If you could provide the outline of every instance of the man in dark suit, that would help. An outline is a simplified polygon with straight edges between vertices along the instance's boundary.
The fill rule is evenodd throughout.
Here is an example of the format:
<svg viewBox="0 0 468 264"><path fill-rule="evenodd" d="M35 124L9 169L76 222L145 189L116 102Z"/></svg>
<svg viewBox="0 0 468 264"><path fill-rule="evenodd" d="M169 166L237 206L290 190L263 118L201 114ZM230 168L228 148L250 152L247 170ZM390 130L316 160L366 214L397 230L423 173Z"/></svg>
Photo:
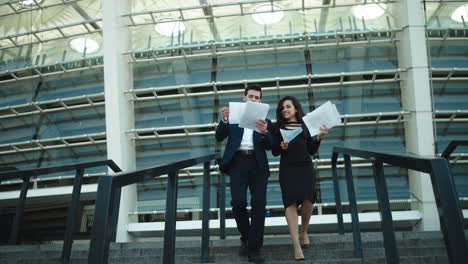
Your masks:
<svg viewBox="0 0 468 264"><path fill-rule="evenodd" d="M272 137L271 133L272 125L270 120L258 120L256 126L260 133L254 130L246 128L241 128L236 124L229 124L229 109L225 106L222 110L222 119L217 127L215 136L217 141L223 141L227 136L228 140L222 160L220 164L220 170L230 175L231 201L232 208L236 221L237 227L241 235L241 246L238 254L245 256L248 255L249 262L263 263L264 259L260 254L260 249L263 244L263 240L265 217L266 195L268 178L270 174L266 151L271 149ZM245 89L243 101L261 102L262 97L261 86L257 85L250 85ZM251 223L247 210L247 188L249 188L251 196Z"/></svg>

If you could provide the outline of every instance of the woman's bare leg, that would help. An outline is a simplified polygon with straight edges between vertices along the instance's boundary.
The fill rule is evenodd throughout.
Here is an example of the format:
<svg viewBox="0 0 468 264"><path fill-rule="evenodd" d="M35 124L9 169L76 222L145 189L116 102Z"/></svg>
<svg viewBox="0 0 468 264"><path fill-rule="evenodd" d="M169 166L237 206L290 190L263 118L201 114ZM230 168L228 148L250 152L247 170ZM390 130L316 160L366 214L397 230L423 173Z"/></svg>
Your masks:
<svg viewBox="0 0 468 264"><path fill-rule="evenodd" d="M295 204L292 204L285 209L285 216L287 221L291 239L293 244L294 250L294 255L296 259L300 259L305 257L304 256L299 242L298 223L298 219L297 208Z"/></svg>
<svg viewBox="0 0 468 264"><path fill-rule="evenodd" d="M314 204L309 200L304 200L301 207L301 223L302 221L300 236L300 243L304 245L308 245L310 243L308 235L308 231L309 223L312 213Z"/></svg>

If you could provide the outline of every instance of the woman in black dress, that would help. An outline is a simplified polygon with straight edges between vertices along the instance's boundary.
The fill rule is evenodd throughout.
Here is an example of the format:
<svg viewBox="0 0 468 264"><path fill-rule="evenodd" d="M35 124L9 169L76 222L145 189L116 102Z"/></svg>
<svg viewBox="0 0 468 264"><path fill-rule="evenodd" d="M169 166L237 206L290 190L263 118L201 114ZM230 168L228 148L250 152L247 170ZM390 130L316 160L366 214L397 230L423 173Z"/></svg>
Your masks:
<svg viewBox="0 0 468 264"><path fill-rule="evenodd" d="M304 115L302 108L298 100L294 97L290 96L286 96L279 101L276 112L276 117L277 121L274 132L274 142L272 150L274 156L281 155L280 160L279 180L282 193L282 198L285 209L285 214L288 225L291 238L294 248L294 255L296 260L303 260L305 259L301 248L305 248L309 246L309 239L307 233L309 222L312 212L313 206L316 200L316 179L315 172L311 157L319 148L322 136L328 133L327 127L322 127L318 135L311 137L307 128L302 119ZM289 142L285 142L281 134L280 129L290 130L302 128L302 132ZM298 216L297 209L300 204L301 208L302 225L300 235L298 228Z"/></svg>

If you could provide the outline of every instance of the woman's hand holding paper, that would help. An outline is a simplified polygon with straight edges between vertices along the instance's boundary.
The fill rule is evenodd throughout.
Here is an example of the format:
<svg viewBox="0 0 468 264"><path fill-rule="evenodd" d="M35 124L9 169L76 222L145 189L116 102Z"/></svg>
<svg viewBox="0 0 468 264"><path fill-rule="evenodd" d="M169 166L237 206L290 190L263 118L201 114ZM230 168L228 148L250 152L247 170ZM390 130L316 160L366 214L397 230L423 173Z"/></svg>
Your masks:
<svg viewBox="0 0 468 264"><path fill-rule="evenodd" d="M321 140L323 136L329 133L329 129L324 125L319 129L320 133L317 136L317 140Z"/></svg>

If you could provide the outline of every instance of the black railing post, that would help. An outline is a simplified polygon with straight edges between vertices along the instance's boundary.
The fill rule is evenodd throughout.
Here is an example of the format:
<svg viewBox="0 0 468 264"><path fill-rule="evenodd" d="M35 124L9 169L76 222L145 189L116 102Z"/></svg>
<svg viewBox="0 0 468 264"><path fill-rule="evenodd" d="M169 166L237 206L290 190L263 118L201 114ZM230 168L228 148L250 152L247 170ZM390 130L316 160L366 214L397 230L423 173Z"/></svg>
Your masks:
<svg viewBox="0 0 468 264"><path fill-rule="evenodd" d="M69 263L73 240L73 235L75 231L76 224L79 207L81 190L82 183L82 179L84 172L84 168L78 168L75 175L72 194L71 201L70 199L67 215L67 222L66 229L62 251L61 260L63 264Z"/></svg>
<svg viewBox="0 0 468 264"><path fill-rule="evenodd" d="M164 243L163 264L173 264L175 259L176 225L177 196L178 188L178 171L174 172L169 172L168 176L166 206L164 238Z"/></svg>
<svg viewBox="0 0 468 264"><path fill-rule="evenodd" d="M109 237L108 235L109 242L113 241L114 243L116 240L117 229L118 221L118 217L120 206L121 191L122 187L114 187L111 192L111 203L109 211L110 216L109 221Z"/></svg>
<svg viewBox="0 0 468 264"><path fill-rule="evenodd" d="M355 192L354 184L352 174L351 160L349 155L345 154L344 156L345 168L345 175L347 183L347 188L349 200L350 211L352 222L353 235L354 243L354 256L357 258L363 258L363 253L361 237L359 224L359 220Z"/></svg>
<svg viewBox="0 0 468 264"><path fill-rule="evenodd" d="M450 174L448 162L446 159L439 158L431 160L432 172L430 174L437 206L439 210L439 217L442 231L444 235L448 258L452 264L460 264L465 263L468 258L467 245L465 238L464 231L463 216L459 202L458 197L453 179Z"/></svg>
<svg viewBox="0 0 468 264"><path fill-rule="evenodd" d="M24 207L28 190L28 188L30 181L30 176L26 176L22 178L23 182L21 188L20 196L17 202L14 221L12 226L10 235L9 242L10 245L14 245L18 243L18 238L20 227L20 225L23 220L24 211Z"/></svg>
<svg viewBox="0 0 468 264"><path fill-rule="evenodd" d="M220 189L219 193L220 197L219 202L219 214L220 220L219 218L220 224L220 228L219 232L220 239L225 239L225 226L226 226L225 222L226 216L225 212L226 206L225 207L226 193L226 181L224 173L223 174L220 170L220 184L219 189Z"/></svg>
<svg viewBox="0 0 468 264"><path fill-rule="evenodd" d="M333 151L332 162L332 173L334 189L335 199L336 208L338 225L338 233L343 235L344 233L343 213L342 208L339 184L337 173L337 163L338 153L334 152Z"/></svg>
<svg viewBox="0 0 468 264"><path fill-rule="evenodd" d="M201 263L209 263L209 243L210 239L209 238L210 234L209 229L209 225L210 215L209 217L210 209L210 185L211 187L210 178L210 162L208 161L204 163L203 190L203 201L202 224L202 242Z"/></svg>
<svg viewBox="0 0 468 264"><path fill-rule="evenodd" d="M396 244L393 222L389 200L388 192L386 183L384 175L383 163L378 159L373 162L374 174L374 178L379 206L382 225L384 242L384 246L386 255L386 259L388 264L399 264L399 257L398 250Z"/></svg>
<svg viewBox="0 0 468 264"><path fill-rule="evenodd" d="M109 246L108 239L109 233L108 227L110 215L109 213L112 201L111 199L112 195L113 176L101 176L99 179L98 186L93 226L91 235L91 239L88 258L88 264L104 264L108 262L108 250Z"/></svg>

